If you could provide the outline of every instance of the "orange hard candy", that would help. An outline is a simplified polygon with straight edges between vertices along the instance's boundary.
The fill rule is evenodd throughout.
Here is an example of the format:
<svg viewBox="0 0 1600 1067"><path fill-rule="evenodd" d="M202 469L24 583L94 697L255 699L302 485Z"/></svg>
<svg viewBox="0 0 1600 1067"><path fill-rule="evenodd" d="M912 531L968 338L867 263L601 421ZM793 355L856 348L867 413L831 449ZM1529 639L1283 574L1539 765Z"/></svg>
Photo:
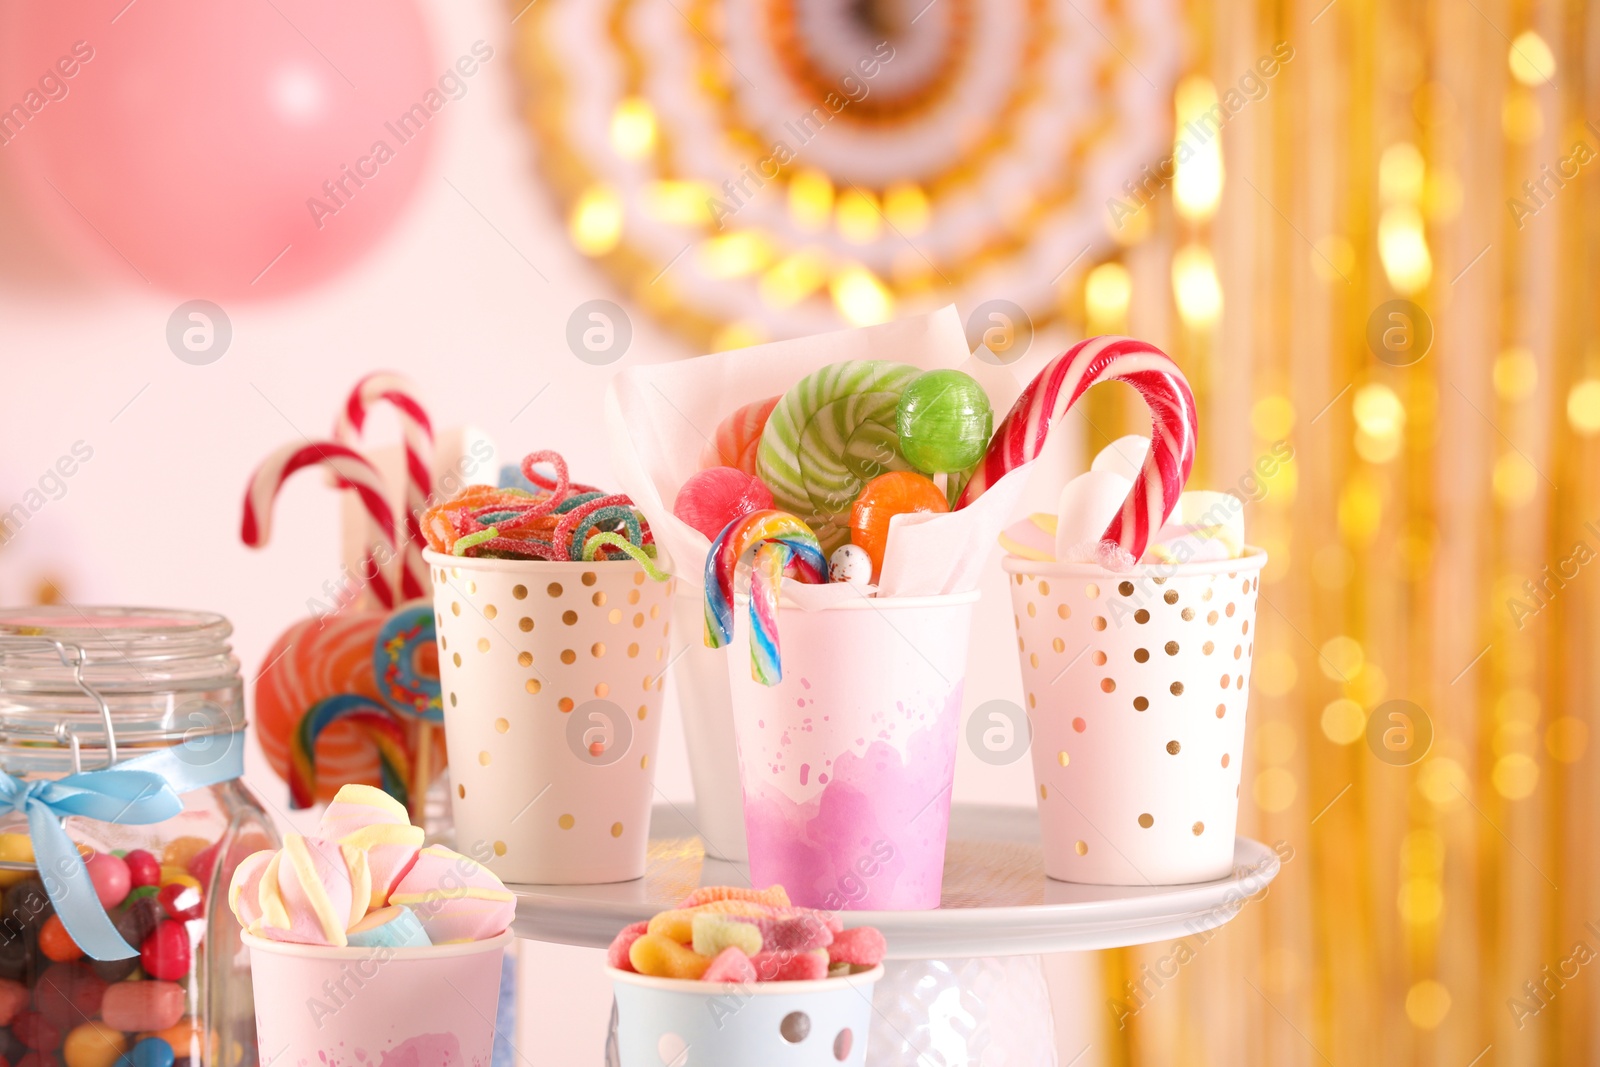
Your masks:
<svg viewBox="0 0 1600 1067"><path fill-rule="evenodd" d="M866 551L872 560L872 580L876 583L881 573L891 519L896 515L917 512L945 513L950 510L944 493L928 476L908 471L897 471L880 475L867 483L853 505L850 516L851 542Z"/></svg>

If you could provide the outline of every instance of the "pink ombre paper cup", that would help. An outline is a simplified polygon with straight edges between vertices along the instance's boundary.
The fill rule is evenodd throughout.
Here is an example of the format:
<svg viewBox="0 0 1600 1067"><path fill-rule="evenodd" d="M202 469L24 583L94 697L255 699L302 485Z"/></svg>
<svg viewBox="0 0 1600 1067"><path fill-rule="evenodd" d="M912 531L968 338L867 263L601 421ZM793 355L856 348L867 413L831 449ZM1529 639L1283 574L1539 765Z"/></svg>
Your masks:
<svg viewBox="0 0 1600 1067"><path fill-rule="evenodd" d="M430 1067L490 1067L503 952L513 935L508 932L484 941L419 948L339 948L281 943L243 934L251 957L260 1062L281 1067L372 1067L383 1064L426 1065Z"/></svg>
<svg viewBox="0 0 1600 1067"><path fill-rule="evenodd" d="M1093 564L1046 563L1006 557L1028 713L1046 873L1057 880L1109 885L1182 884L1223 878L1232 866L1260 569L1268 559L1262 550L1248 547L1242 558L1206 563L1140 565L1127 572L1112 572Z"/></svg>
<svg viewBox="0 0 1600 1067"><path fill-rule="evenodd" d="M919 910L939 907L971 618L978 591L933 597L848 600L814 612L783 602L778 619L783 679L769 688L750 678L747 602L737 604L728 667L738 745L751 878L756 887L784 884L795 904L833 910Z"/></svg>

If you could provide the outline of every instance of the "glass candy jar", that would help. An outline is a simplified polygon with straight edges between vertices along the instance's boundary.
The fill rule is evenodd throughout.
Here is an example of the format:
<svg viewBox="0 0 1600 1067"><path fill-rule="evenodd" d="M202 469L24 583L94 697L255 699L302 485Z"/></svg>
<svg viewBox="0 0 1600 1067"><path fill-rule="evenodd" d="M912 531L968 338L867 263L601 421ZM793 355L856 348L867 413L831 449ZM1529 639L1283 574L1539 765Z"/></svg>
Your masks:
<svg viewBox="0 0 1600 1067"><path fill-rule="evenodd" d="M154 609L0 608L0 769L9 809L0 821L0 1053L8 1063L58 1067L146 1064L180 1067L248 1067L258 1063L248 959L226 897L233 871L244 856L279 843L270 819L241 779L244 717L242 681L228 641L232 626L220 615ZM72 813L69 796L109 784L94 774L111 766L154 772L130 802L91 808L105 820ZM136 955L125 960L93 959L72 939L62 915L80 932L104 924L84 908L101 910ZM48 807L47 838L57 816L68 840L40 841L22 808L41 806L38 799L61 801ZM74 846L86 865L78 872L70 854Z"/></svg>

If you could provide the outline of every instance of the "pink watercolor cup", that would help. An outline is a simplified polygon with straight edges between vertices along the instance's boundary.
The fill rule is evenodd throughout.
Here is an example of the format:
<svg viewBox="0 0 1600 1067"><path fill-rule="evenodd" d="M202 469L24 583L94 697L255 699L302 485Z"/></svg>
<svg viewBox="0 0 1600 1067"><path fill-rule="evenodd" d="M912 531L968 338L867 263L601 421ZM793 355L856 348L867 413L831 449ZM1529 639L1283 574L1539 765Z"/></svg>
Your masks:
<svg viewBox="0 0 1600 1067"><path fill-rule="evenodd" d="M250 952L260 1063L291 1067L490 1067L503 953L512 936L509 931L489 940L418 948L340 948L281 943L243 934Z"/></svg>
<svg viewBox="0 0 1600 1067"><path fill-rule="evenodd" d="M978 591L930 597L847 600L813 612L784 600L778 618L783 678L777 686L763 686L750 678L747 608L738 605L728 671L739 755L751 880L757 887L783 884L797 905L835 910L919 910L939 907L971 619Z"/></svg>

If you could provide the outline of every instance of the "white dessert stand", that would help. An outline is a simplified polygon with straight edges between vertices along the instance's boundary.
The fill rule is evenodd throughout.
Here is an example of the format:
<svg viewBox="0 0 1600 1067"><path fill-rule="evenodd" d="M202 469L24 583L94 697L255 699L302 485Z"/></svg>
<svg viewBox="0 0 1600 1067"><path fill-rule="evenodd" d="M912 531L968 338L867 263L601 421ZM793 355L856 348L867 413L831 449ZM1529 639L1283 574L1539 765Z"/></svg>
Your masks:
<svg viewBox="0 0 1600 1067"><path fill-rule="evenodd" d="M913 912L845 912L846 924L876 926L888 939L888 962L874 997L875 1017L869 1044L869 1067L1055 1067L1057 1061L1050 1003L1041 954L1122 947L1190 936L1222 925L1234 917L1249 898L1266 888L1279 871L1279 857L1267 846L1243 836L1236 839L1232 874L1214 882L1177 886L1097 886L1058 882L1045 878L1034 808L958 805L953 806L940 910ZM514 931L521 938L604 949L620 928L671 907L698 885L749 884L743 866L707 858L688 816L676 806L658 804L653 813L649 866L645 878L625 883L573 886L510 885L519 898Z"/></svg>

